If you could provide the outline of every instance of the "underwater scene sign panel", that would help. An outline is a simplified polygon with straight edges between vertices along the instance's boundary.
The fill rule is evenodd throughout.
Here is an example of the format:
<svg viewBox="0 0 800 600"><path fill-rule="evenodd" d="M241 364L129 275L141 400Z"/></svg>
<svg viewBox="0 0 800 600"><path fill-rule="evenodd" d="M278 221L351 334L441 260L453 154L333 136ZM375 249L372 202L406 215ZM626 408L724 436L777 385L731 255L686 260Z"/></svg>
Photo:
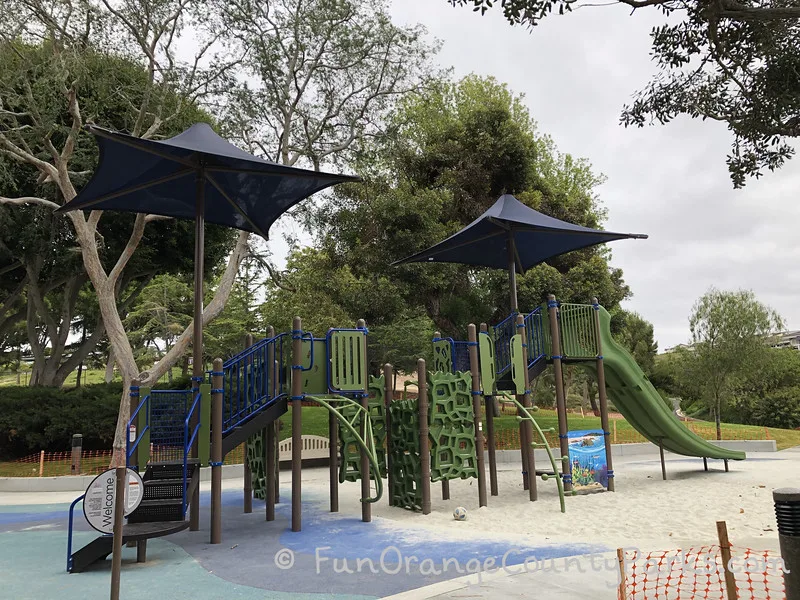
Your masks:
<svg viewBox="0 0 800 600"><path fill-rule="evenodd" d="M608 484L607 462L605 452L604 434L602 430L585 430L568 432L569 444L569 454L572 471L572 480L575 487L600 487L607 488Z"/></svg>

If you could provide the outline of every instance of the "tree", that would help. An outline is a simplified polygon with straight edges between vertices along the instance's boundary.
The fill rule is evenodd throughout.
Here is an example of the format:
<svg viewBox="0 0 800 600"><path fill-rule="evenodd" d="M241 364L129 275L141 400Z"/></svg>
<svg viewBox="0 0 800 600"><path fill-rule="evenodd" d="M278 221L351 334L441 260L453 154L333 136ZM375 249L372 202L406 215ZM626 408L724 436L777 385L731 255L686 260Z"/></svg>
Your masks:
<svg viewBox="0 0 800 600"><path fill-rule="evenodd" d="M254 133L265 147L273 146L272 156L285 156L284 148L301 148L305 154L317 154L345 124L365 120L380 121L381 112L372 101L386 94L392 97L401 91L398 82L413 88L415 68L421 67L428 50L416 37L405 35L401 29L377 31L392 34L390 39L377 38L369 27L358 31L358 40L373 35L374 46L384 48L384 61L354 57L350 63L328 64L327 43L313 48L305 43L321 26L331 36L347 36L351 25L332 16L316 20L314 29L301 28L301 20L295 19L295 44L282 64L274 53L258 52L263 39L263 49L281 48L287 29L270 29L269 20L275 16L264 3L237 4L236 20L225 14L219 20L206 2L183 0L85 3L77 4L62 0L47 4L9 0L0 15L1 52L18 54L20 44L36 45L44 41L49 53L40 63L21 60L15 85L0 87L0 154L36 169L42 182L51 182L58 190L58 202L37 196L0 197L0 203L19 205L35 204L53 209L74 197L79 183L70 167L83 138L82 125L99 117L84 106L82 92L86 84L85 59L97 53L125 57L144 66L148 75L144 85L134 90L123 88L114 91L129 107L129 134L151 138L159 135L184 112L185 107L205 103L218 107L235 87L232 76L243 55L248 57L246 74L281 72L287 77L279 92L267 98L284 117L281 136L266 138L267 127L256 122ZM139 213L127 233L123 251L104 266L96 232L103 211L72 211L67 216L74 228L85 269L94 288L111 348L126 385L137 375L146 386L153 383L184 353L192 338L191 326L180 335L170 351L148 371L140 372L118 308L119 283L132 257L139 251L145 229L159 217ZM203 322L208 324L222 311L247 248L249 235L241 232L211 301L204 307ZM368 98L354 94L344 86L327 88L317 85L315 77L326 69L344 81L352 70L374 85ZM123 449L130 401L123 395L114 446ZM304 124L311 125L292 109L304 101L324 134L310 138ZM182 61L177 47L188 24L197 53L189 62ZM60 115L65 115L65 126L59 126L54 115L41 110L41 99L55 96L61 100ZM230 56L221 42L236 38L242 54ZM281 9L298 15L305 2L286 0ZM409 48L401 65L394 62L393 49L398 46ZM388 76L399 69L408 74L407 80ZM231 105L231 116L247 113ZM307 61L306 53L315 51L316 60ZM327 92L334 94L335 104L328 104ZM29 82L42 82L35 92ZM250 140L249 128L240 137ZM378 10L361 14L376 16Z"/></svg>
<svg viewBox="0 0 800 600"><path fill-rule="evenodd" d="M17 206L0 204L0 246L6 255L1 261L20 265L19 273L24 272L25 324L34 361L31 385L60 385L105 336L105 328L95 295L84 292L91 287L82 261L75 230L67 219L53 215L50 207L36 204ZM147 87L148 71L131 60L85 50L71 65L81 69L81 107L111 128L125 129L131 126L130 105ZM116 285L117 309L122 319L141 290L156 273L191 271L193 230L192 223L170 220L157 220L144 230L139 250L129 260ZM70 115L62 111L63 101L58 95L46 94L42 91L58 83L52 70L34 68L50 61L52 50L47 44L34 45L18 44L0 60L0 81L4 85L6 101L24 102L14 93L21 93L26 85L34 86L38 114L52 115L52 126L60 132L70 127ZM0 193L3 198L17 195L40 198L58 204L62 193L50 183L39 182L37 170L0 153ZM97 221L98 255L103 268L109 273L122 252L135 219L132 215L112 212ZM80 136L69 164L75 180L82 183L97 161L96 145L86 136ZM231 231L210 225L207 235L207 273L220 264L231 249ZM189 104L162 131L166 134L176 134L193 121L208 117ZM78 322L82 338L79 344L67 347L68 336ZM164 100L173 104L180 104L180 98L173 96ZM25 69L32 69L32 77L24 79Z"/></svg>
<svg viewBox="0 0 800 600"><path fill-rule="evenodd" d="M651 30L652 54L660 71L645 88L636 94L633 103L623 107L622 124L641 127L651 122L668 123L680 115L725 122L733 135L732 151L726 159L735 188L744 187L747 177L759 177L766 169L775 170L795 153L792 140L800 135L800 7L796 2L781 0L688 0L618 0L609 3L633 9L650 8L661 11L671 21ZM481 13L498 3L509 23L533 26L556 9L559 14L590 5L563 0L446 0L453 5L469 5Z"/></svg>
<svg viewBox="0 0 800 600"><path fill-rule="evenodd" d="M619 309L611 315L611 333L631 354L644 373L649 377L653 374L658 346L654 339L653 325L636 313Z"/></svg>
<svg viewBox="0 0 800 600"><path fill-rule="evenodd" d="M391 323L397 314L427 315L443 335L465 338L467 323L496 322L508 314L508 279L503 270L477 269L455 264L410 264L392 268L389 264L438 242L473 220L505 193L514 193L520 201L548 214L587 226L599 226L605 216L594 191L603 178L592 172L589 162L559 152L548 137L538 132L520 97L494 79L471 76L454 83L443 81L426 92L408 97L392 119L392 136L361 159L360 168L366 180L361 186L341 186L334 191L336 200L319 208L310 223L321 247L335 269L346 265L378 301L365 303L362 314L373 327ZM630 293L619 270L608 268L609 251L591 247L550 260L518 279L520 306L531 311L552 291L565 301L586 301L595 294L611 309Z"/></svg>
<svg viewBox="0 0 800 600"><path fill-rule="evenodd" d="M774 310L758 301L752 291L722 291L712 288L695 303L689 318L692 341L691 350L683 353L681 377L688 387L694 388L713 413L717 429L717 439L721 439L720 421L722 411L731 397L735 384L743 379L749 367L763 359L763 353L767 351L768 336L782 327L782 319Z"/></svg>

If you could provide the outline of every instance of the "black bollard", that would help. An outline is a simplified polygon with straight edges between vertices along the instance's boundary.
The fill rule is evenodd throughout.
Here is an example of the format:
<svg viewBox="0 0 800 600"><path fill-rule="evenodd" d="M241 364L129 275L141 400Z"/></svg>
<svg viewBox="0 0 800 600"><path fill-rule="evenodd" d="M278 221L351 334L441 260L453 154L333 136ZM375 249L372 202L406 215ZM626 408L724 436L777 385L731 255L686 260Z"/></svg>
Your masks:
<svg viewBox="0 0 800 600"><path fill-rule="evenodd" d="M800 600L800 488L781 488L773 491L773 495L781 552L784 564L784 580L786 600Z"/></svg>

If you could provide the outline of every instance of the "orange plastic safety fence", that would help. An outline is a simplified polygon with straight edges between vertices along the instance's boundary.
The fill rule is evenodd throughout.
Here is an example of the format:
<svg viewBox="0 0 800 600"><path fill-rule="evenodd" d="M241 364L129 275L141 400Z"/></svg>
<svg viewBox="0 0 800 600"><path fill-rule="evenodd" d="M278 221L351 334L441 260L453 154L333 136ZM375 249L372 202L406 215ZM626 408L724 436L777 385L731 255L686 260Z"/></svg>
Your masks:
<svg viewBox="0 0 800 600"><path fill-rule="evenodd" d="M112 454L112 450L84 450L81 454L79 473L72 469L72 452L45 452L43 458L41 453L34 454L0 465L0 475L27 477L34 477L41 476L45 477L69 475L88 475L100 473L107 469L110 463Z"/></svg>
<svg viewBox="0 0 800 600"><path fill-rule="evenodd" d="M73 469L72 451L58 452L45 452L43 458L41 453L32 454L9 462L0 462L0 476L17 477L47 477L73 475L92 475L101 473L110 467L112 455L112 450L83 450L80 458L79 469ZM229 452L224 459L224 465L243 464L246 444L241 444ZM159 460L164 453L162 448L154 446L150 448L152 460Z"/></svg>
<svg viewBox="0 0 800 600"><path fill-rule="evenodd" d="M693 599L714 600L785 600L782 568L783 564L779 555L773 552L731 547L732 556L728 566L734 576L737 592L737 599L727 597L723 561L719 546L709 545L696 548L649 552L645 553L637 550L625 552L625 600L644 600L657 599L666 600Z"/></svg>

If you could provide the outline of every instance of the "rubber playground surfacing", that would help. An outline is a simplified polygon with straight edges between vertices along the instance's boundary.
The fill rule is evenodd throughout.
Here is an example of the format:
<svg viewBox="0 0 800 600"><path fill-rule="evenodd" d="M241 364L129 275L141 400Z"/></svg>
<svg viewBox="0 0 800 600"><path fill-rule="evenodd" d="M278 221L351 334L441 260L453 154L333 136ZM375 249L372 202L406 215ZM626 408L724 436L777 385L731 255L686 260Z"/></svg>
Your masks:
<svg viewBox="0 0 800 600"><path fill-rule="evenodd" d="M346 515L326 512L326 496L303 490L303 532L290 532L289 489L284 485L281 491L284 502L276 506L276 521L265 522L263 501L254 500L252 514L243 514L241 490L227 490L223 495L223 544L208 544L208 492L201 493L201 530L148 541L147 563L137 565L133 547L123 550L122 596L132 598L165 598L305 599L342 598L364 599L388 596L479 571L492 558L497 565L521 565L528 556L542 560L609 551L608 547L594 544L523 545L517 541L498 538L446 539L435 533L375 517L370 524ZM25 506L0 506L0 586L3 598L28 599L60 598L65 600L108 597L110 559L85 573L69 574L65 572L68 503ZM79 548L97 536L77 513L74 547Z"/></svg>

